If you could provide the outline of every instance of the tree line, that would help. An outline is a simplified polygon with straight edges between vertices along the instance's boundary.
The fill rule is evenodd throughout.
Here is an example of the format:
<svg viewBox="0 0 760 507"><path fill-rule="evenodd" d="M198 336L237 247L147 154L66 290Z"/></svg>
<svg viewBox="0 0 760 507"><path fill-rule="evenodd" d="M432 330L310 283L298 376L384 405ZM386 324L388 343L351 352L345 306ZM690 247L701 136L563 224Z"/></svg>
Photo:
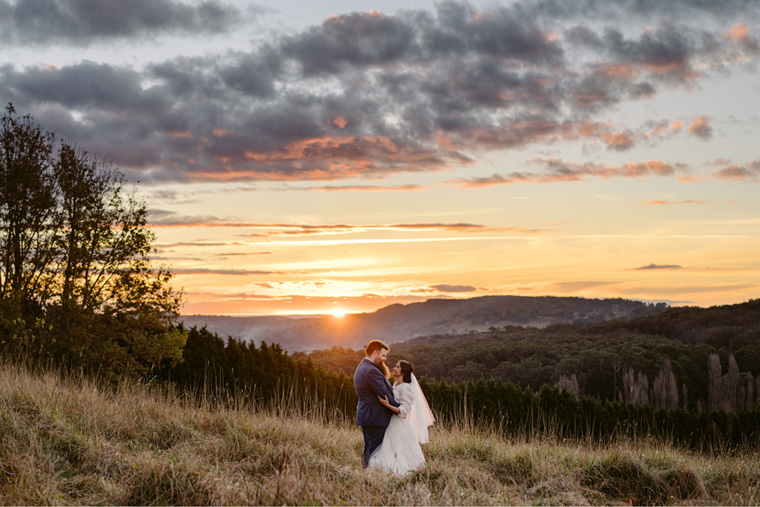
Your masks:
<svg viewBox="0 0 760 507"><path fill-rule="evenodd" d="M0 125L0 351L8 356L101 371L101 375L145 374L152 369L170 366L180 360L186 336L175 325L182 296L171 287L172 272L167 268L153 266L149 257L155 236L147 226L147 209L134 190L128 191L124 176L111 164L98 158L42 129L29 115L19 116L12 104L7 104Z"/></svg>
<svg viewBox="0 0 760 507"><path fill-rule="evenodd" d="M546 385L536 391L496 379L481 379L451 383L422 376L419 381L439 423L465 420L476 426L497 428L507 436L541 434L580 440L598 439L661 437L685 447L699 450L742 446L759 442L760 410L745 411L737 414L720 409L699 414L676 408L667 410L648 405L601 400L587 396L579 397L569 391ZM211 395L221 399L236 398L263 404L279 402L284 391L301 392L294 398L311 407L315 400L322 406L327 419L344 418L355 419L357 400L351 374L324 368L307 357L295 358L277 344L262 343L258 346L231 338L225 340L203 328L192 327L189 331L182 362L165 372L164 378L195 397Z"/></svg>
<svg viewBox="0 0 760 507"><path fill-rule="evenodd" d="M357 400L352 377L344 373L328 370L308 359L297 360L277 343L269 344L263 342L259 345L230 337L224 339L206 329L195 326L185 331L187 340L182 352L182 360L159 374L161 380L173 383L181 392L190 394L194 399L211 399L222 402L231 399L257 404L270 405L289 393L293 393L292 399L307 406L316 400L331 417L355 417Z"/></svg>
<svg viewBox="0 0 760 507"><path fill-rule="evenodd" d="M760 299L740 304L709 308L671 308L666 311L626 321L612 321L590 324L563 324L540 328L511 326L463 335L441 334L415 338L405 342L391 344L390 363L401 358L411 361L422 376L451 383L492 379L510 383L537 391L547 384L569 390L578 396L588 396L604 401L647 405L667 409L679 408L698 413L719 410L738 412L753 410L760 402L760 386L757 381L760 369ZM308 353L296 353L296 357L308 357L328 368L350 373L363 354L361 350L335 347Z"/></svg>

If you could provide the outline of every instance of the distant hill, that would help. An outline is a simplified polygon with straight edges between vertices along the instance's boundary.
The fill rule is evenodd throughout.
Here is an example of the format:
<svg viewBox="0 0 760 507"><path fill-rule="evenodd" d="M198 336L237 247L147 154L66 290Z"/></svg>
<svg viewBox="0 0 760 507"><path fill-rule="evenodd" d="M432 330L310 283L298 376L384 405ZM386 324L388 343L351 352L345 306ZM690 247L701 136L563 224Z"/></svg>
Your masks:
<svg viewBox="0 0 760 507"><path fill-rule="evenodd" d="M627 320L612 320L587 324L559 324L540 329L527 327L506 327L465 334L433 334L389 345L388 365L404 358L412 363L417 376L455 383L482 379L495 379L538 390L544 385L563 385L577 393L608 401L629 399L638 392L637 403L666 407L661 395L663 388L671 394L668 403L694 411L723 409L738 412L760 408L760 298L742 303L707 308L681 307ZM351 375L364 355L362 348L332 347L293 355L299 358L308 358L324 367Z"/></svg>
<svg viewBox="0 0 760 507"><path fill-rule="evenodd" d="M349 314L341 318L330 316L293 317L271 316L243 317L196 315L182 316L185 327L204 327L222 337L230 336L248 341L278 343L291 352L312 350L337 346L358 348L372 339L380 339L389 342L402 342L418 336L437 334L459 334L508 326L526 326L540 328L559 323L591 323L634 318L660 312L668 308L665 304L651 304L621 299L588 299L573 297L558 297L487 296L467 299L433 299L423 302L404 305L395 304L371 313Z"/></svg>

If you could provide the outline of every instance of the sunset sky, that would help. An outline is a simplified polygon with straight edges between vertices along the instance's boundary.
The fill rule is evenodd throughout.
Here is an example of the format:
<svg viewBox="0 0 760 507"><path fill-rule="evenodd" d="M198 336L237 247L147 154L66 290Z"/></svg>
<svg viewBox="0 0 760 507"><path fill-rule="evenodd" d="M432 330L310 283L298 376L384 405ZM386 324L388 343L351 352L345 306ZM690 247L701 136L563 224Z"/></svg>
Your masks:
<svg viewBox="0 0 760 507"><path fill-rule="evenodd" d="M176 287L184 289L186 314L293 314L372 311L384 306L436 298L508 294L630 299L704 306L742 302L760 296L760 8L758 0L545 0L456 2L341 0L308 1L48 0L0 0L0 98L60 137L114 162L146 198L157 237L155 260L173 267Z"/></svg>

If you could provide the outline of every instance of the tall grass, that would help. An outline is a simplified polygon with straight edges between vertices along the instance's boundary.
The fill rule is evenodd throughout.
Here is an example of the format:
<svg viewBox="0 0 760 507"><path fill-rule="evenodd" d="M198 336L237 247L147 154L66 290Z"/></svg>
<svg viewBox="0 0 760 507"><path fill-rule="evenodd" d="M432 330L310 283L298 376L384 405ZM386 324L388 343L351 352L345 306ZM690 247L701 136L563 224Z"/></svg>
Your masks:
<svg viewBox="0 0 760 507"><path fill-rule="evenodd" d="M320 398L317 389L282 389L278 398L267 404L255 403L256 396L225 398L211 385L200 386L193 396L177 394L171 388L126 380L114 387L82 376L40 371L0 362L0 504L51 504L190 505L225 504L370 505L635 504L716 504L757 505L760 501L760 458L756 450L708 455L683 451L656 440L563 441L550 433L527 430L517 438L505 439L497 428L483 427L464 413L431 428L431 443L423 447L428 461L422 470L401 478L361 467L362 431L347 416L333 413Z"/></svg>

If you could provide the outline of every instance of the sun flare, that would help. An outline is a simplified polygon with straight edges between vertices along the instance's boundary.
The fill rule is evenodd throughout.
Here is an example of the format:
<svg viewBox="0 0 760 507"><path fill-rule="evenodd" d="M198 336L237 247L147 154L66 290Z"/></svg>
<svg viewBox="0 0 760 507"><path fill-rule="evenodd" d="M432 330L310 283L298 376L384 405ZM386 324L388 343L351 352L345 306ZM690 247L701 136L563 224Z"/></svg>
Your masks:
<svg viewBox="0 0 760 507"><path fill-rule="evenodd" d="M333 317L338 318L342 318L346 315L346 311L342 309L335 309L330 312Z"/></svg>

